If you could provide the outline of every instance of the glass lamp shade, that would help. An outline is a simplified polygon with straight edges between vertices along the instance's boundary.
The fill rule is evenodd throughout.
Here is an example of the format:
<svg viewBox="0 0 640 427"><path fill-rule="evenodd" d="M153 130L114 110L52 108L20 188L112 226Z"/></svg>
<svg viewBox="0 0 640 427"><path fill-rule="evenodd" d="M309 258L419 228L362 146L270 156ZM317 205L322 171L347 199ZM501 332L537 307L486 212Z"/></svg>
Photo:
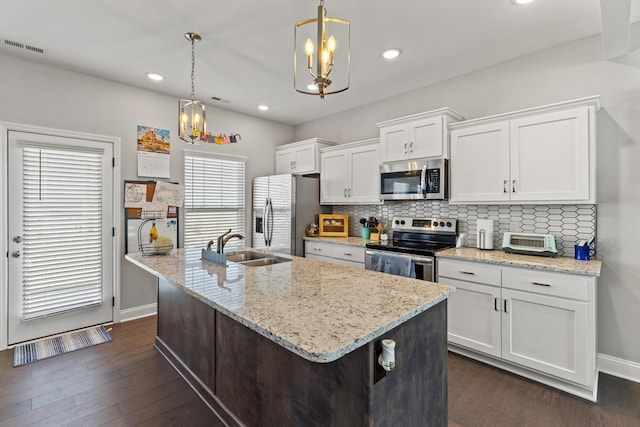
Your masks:
<svg viewBox="0 0 640 427"><path fill-rule="evenodd" d="M321 17L325 12L322 6L322 13L319 17L301 21L295 24L294 45L294 89L301 93L320 96L322 99L326 95L342 92L349 88L350 80L350 25L348 21L337 18ZM324 25L324 31L318 27Z"/></svg>
<svg viewBox="0 0 640 427"><path fill-rule="evenodd" d="M206 110L203 102L189 99L181 99L179 102L179 136L183 141L194 144L203 139L206 133Z"/></svg>

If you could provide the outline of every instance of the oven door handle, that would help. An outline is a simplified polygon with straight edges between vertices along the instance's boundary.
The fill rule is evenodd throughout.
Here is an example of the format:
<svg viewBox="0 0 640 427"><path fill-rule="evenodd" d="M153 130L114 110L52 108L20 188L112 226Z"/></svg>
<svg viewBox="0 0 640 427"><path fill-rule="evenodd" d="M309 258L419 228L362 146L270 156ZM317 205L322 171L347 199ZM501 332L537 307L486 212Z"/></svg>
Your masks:
<svg viewBox="0 0 640 427"><path fill-rule="evenodd" d="M427 194L427 184L426 182L427 166L426 164L422 167L420 183L421 181L421 189L423 197L424 198L426 198Z"/></svg>
<svg viewBox="0 0 640 427"><path fill-rule="evenodd" d="M433 264L434 262L434 258L432 257L411 257L412 261L416 264Z"/></svg>

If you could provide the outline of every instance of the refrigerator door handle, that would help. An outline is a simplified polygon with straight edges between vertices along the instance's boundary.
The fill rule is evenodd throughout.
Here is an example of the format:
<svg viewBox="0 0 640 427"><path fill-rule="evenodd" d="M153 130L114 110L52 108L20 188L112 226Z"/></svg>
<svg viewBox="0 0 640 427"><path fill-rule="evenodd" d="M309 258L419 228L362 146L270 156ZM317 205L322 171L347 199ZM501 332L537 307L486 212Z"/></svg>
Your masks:
<svg viewBox="0 0 640 427"><path fill-rule="evenodd" d="M268 201L269 207L269 230L268 228L269 235L268 242L269 242L268 246L270 247L272 242L273 230L274 224L273 211L273 207L272 200L270 197Z"/></svg>
<svg viewBox="0 0 640 427"><path fill-rule="evenodd" d="M264 242L265 246L268 246L268 212L269 198L265 199L265 204L263 210L263 230Z"/></svg>

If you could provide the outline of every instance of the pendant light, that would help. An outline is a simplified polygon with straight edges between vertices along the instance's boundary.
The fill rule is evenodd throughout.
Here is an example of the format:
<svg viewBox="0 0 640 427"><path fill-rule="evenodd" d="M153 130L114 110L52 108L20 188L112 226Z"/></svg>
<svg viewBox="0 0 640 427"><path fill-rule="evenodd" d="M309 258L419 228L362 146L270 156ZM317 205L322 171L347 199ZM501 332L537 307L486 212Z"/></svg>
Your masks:
<svg viewBox="0 0 640 427"><path fill-rule="evenodd" d="M350 26L349 21L337 18L326 17L327 13L324 7L324 0L320 0L317 10L317 17L301 21L295 24L294 43L294 89L301 93L319 96L323 98L327 95L345 91L349 88L350 72Z"/></svg>
<svg viewBox="0 0 640 427"><path fill-rule="evenodd" d="M206 134L206 117L205 104L201 101L195 100L195 56L194 49L195 41L201 41L201 36L196 33L189 32L184 35L186 39L191 42L191 99L179 99L179 138L188 143L196 144L203 139Z"/></svg>

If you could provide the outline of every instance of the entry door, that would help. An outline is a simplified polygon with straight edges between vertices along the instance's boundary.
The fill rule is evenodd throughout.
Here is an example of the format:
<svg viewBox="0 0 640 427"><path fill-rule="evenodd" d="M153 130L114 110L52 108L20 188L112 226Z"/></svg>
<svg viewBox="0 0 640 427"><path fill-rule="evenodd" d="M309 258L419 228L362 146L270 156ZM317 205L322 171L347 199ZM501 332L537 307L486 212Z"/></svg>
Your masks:
<svg viewBox="0 0 640 427"><path fill-rule="evenodd" d="M8 344L13 344L71 330L112 321L113 272L112 209L113 202L113 147L109 143L79 139L10 131L8 141L8 246L9 250L8 275Z"/></svg>

